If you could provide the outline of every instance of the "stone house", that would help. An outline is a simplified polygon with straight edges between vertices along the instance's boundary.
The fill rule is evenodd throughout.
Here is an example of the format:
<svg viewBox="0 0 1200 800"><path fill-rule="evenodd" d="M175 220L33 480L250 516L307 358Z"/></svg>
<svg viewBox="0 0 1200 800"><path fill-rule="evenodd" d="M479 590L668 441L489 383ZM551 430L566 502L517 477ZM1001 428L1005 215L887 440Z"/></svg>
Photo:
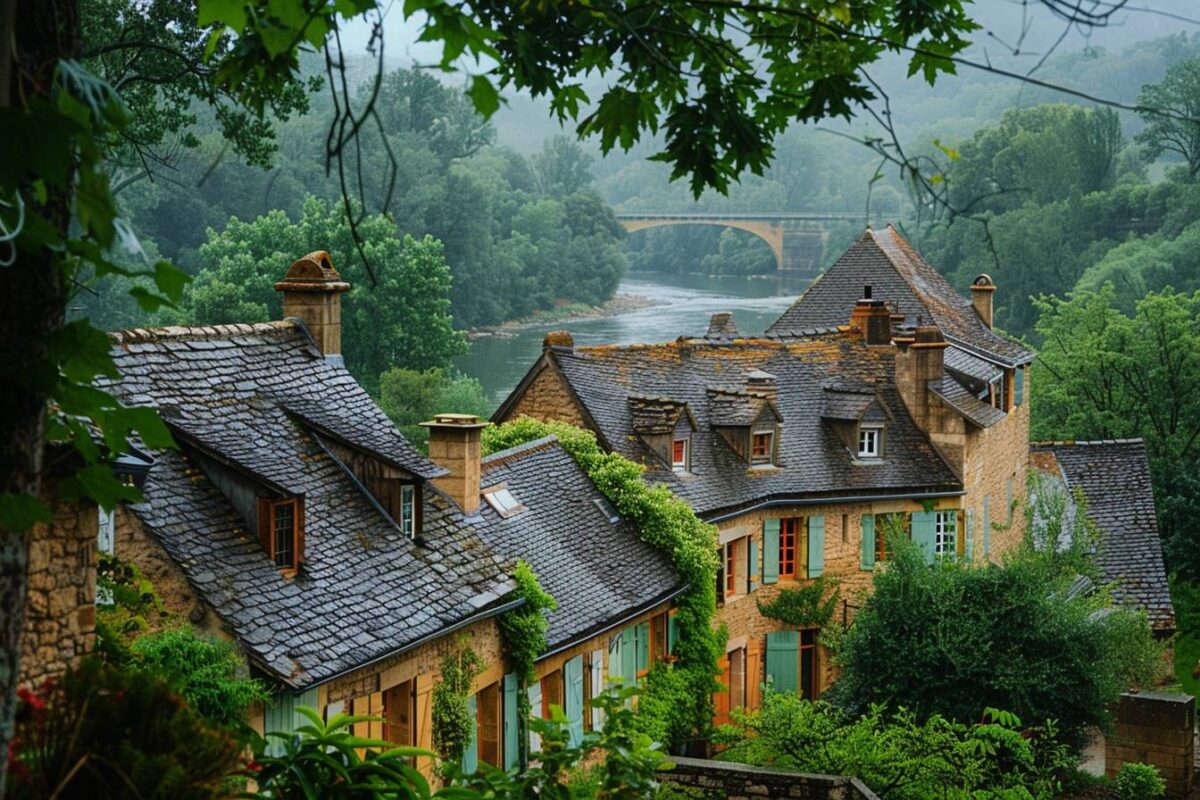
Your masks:
<svg viewBox="0 0 1200 800"><path fill-rule="evenodd" d="M1076 512L1075 492L1082 493L1086 517L1096 527L1096 563L1102 581L1110 586L1115 600L1144 611L1155 635L1166 640L1175 633L1175 617L1157 523L1149 465L1144 441L1140 439L1122 440L1037 442L1031 447L1031 464L1043 478L1035 486L1035 491L1062 493L1070 516ZM1030 505L1036 509L1036 499Z"/></svg>
<svg viewBox="0 0 1200 800"><path fill-rule="evenodd" d="M613 514L594 485L553 439L480 458L480 419L447 413L429 421L431 458L414 449L344 367L340 347L340 295L347 289L323 251L299 259L276 286L283 294L285 321L263 323L133 330L110 334L121 378L106 387L125 403L156 408L180 447L147 454L139 467L144 499L105 514L92 507L66 508L41 534L51 567L70 548L89 585L58 587L60 574L32 580L24 666L26 680L60 670L89 648L94 629L96 547L137 565L172 613L211 634L236 642L256 675L270 682L275 694L250 720L261 731L288 731L301 721L297 707L377 715L381 721L360 724L358 733L432 749L432 698L444 655L469 645L485 664L472 686L477 728L464 762L512 765L525 725L516 717L518 681L508 668L496 618L521 604L510 575L518 559L527 560L560 605L550 616L550 647L538 664L538 681L528 689L540 714L553 703L565 709L573 733L593 722L586 701L610 677L636 671L654 657L649 631L665 626L670 601L682 584L666 559L641 541L634 526ZM67 632L49 617L62 614L67 591L80 606ZM71 642L71 653L49 650L52 636ZM600 552L624 554L619 561L600 559Z"/></svg>
<svg viewBox="0 0 1200 800"><path fill-rule="evenodd" d="M832 623L847 625L876 565L886 558L886 530L904 531L932 558L994 559L1020 541L1024 522L1021 502L1028 462L1028 366L1035 354L991 330L993 284L986 275L976 279L970 302L962 297L891 228L868 232L759 338L742 337L729 314L715 314L705 335L652 345L576 347L567 332L548 334L540 357L492 418L498 422L523 416L569 422L592 430L602 445L646 466L648 481L665 484L719 531L721 557L718 619L730 632L723 680L730 690L716 697L718 722L734 707L756 707L763 682L816 697L835 677L815 625L794 627L762 615L759 604L823 576L837 578L841 599Z"/></svg>

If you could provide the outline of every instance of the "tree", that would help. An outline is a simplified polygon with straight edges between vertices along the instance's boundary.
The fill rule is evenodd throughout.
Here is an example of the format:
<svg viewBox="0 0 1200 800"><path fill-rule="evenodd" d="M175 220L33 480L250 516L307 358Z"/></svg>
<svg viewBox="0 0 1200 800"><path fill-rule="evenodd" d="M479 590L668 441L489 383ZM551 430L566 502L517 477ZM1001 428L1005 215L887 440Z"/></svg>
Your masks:
<svg viewBox="0 0 1200 800"><path fill-rule="evenodd" d="M557 136L545 141L542 152L533 156L533 166L543 192L553 196L564 196L585 190L593 181L591 166L593 160L574 139L566 136Z"/></svg>
<svg viewBox="0 0 1200 800"><path fill-rule="evenodd" d="M1096 291L1076 290L1063 299L1042 296L1034 301L1041 314L1036 329L1045 342L1034 368L1034 437L1091 439L1145 437L1160 517L1160 525L1170 565L1192 579L1200 578L1200 539L1194 535L1194 521L1200 510L1200 486L1195 477L1200 460L1200 399L1195 387L1200 385L1200 293L1188 295L1167 290L1137 299L1132 316L1121 313L1112 283Z"/></svg>
<svg viewBox="0 0 1200 800"><path fill-rule="evenodd" d="M1174 64L1161 82L1143 87L1138 99L1139 106L1148 109L1161 109L1171 112L1170 116L1142 112L1147 127L1136 136L1136 141L1147 146L1147 157L1154 158L1164 153L1174 153L1183 159L1189 176L1193 178L1200 172L1200 87L1200 59L1195 58Z"/></svg>
<svg viewBox="0 0 1200 800"><path fill-rule="evenodd" d="M208 242L199 249L205 266L185 293L179 311L171 314L192 324L210 324L257 321L281 318L282 302L274 286L297 256L321 248L329 251L335 267L353 287L342 303L343 349L347 368L369 389L376 387L379 374L395 366L420 370L447 365L452 357L466 351L465 336L454 329L449 310L450 273L440 243L430 238L397 237L393 224L380 214L366 218L360 225L374 280L366 273L357 255L347 220L342 208L311 197L304 203L303 216L294 223L282 212L277 210L248 223L232 218L222 232L210 231Z"/></svg>
<svg viewBox="0 0 1200 800"><path fill-rule="evenodd" d="M874 580L874 590L840 644L836 659L842 674L831 691L832 702L853 715L864 714L876 703L890 710L908 709L921 721L937 714L957 723L975 721L986 708L1004 708L1030 723L1057 721L1063 740L1078 751L1084 746L1087 727L1102 726L1120 693L1136 686L1151 686L1162 670L1162 647L1155 642L1144 614L1112 606L1103 591L1088 595L1068 591L1073 575L1057 568L1050 560L1027 551L1001 565L973 565L945 561L929 566L912 543L893 535L895 554Z"/></svg>
<svg viewBox="0 0 1200 800"><path fill-rule="evenodd" d="M489 410L488 401L480 383L475 379L451 373L436 367L422 371L400 368L389 369L379 376L379 405L410 442L422 447L428 442L428 430L419 424L440 413L459 413L486 416Z"/></svg>

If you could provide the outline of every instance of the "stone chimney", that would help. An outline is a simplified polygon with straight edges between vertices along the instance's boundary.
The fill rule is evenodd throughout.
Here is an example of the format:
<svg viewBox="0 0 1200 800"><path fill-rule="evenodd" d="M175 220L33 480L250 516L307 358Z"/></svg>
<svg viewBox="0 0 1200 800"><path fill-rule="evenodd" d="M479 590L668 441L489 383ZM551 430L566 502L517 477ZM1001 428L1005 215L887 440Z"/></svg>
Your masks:
<svg viewBox="0 0 1200 800"><path fill-rule="evenodd" d="M974 279L971 287L973 307L984 324L991 330L993 324L993 297L996 287L988 274L981 274Z"/></svg>
<svg viewBox="0 0 1200 800"><path fill-rule="evenodd" d="M849 325L860 332L866 345L887 345L891 343L892 312L882 300L872 299L872 286L868 285L864 287L863 296L852 310Z"/></svg>
<svg viewBox="0 0 1200 800"><path fill-rule="evenodd" d="M740 333L734 320L731 312L716 312L711 317L709 325L704 337L706 340L717 341L729 341L740 337Z"/></svg>
<svg viewBox="0 0 1200 800"><path fill-rule="evenodd" d="M573 352L574 343L572 335L568 331L562 330L557 331L550 331L544 336L543 343L543 351L554 349L563 350L569 352Z"/></svg>
<svg viewBox="0 0 1200 800"><path fill-rule="evenodd" d="M472 516L478 511L480 503L481 447L481 430L490 424L472 414L436 414L434 419L420 424L429 430L429 458L438 465L448 470L447 475L433 479L434 485L448 495L460 508L465 516Z"/></svg>
<svg viewBox="0 0 1200 800"><path fill-rule="evenodd" d="M756 369L747 374L746 392L757 397L762 397L773 401L777 401L777 381L776 376L760 369Z"/></svg>
<svg viewBox="0 0 1200 800"><path fill-rule="evenodd" d="M919 325L914 334L898 336L896 340L897 350L895 364L895 372L897 388L914 421L922 431L933 434L933 408L934 400L928 388L930 382L942 380L944 370L944 355L947 345L937 325Z"/></svg>
<svg viewBox="0 0 1200 800"><path fill-rule="evenodd" d="M323 354L328 358L341 360L340 317L340 294L350 289L350 284L343 281L333 266L329 254L325 251L315 251L294 262L287 271L283 281L275 283L275 289L283 294L283 314L285 318L297 318L301 320Z"/></svg>

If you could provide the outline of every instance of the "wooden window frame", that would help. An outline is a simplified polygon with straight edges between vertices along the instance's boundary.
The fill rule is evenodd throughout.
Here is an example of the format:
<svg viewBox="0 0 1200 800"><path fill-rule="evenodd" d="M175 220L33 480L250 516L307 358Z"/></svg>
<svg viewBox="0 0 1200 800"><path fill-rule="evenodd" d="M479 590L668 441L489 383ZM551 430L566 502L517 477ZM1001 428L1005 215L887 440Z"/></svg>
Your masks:
<svg viewBox="0 0 1200 800"><path fill-rule="evenodd" d="M671 461L672 469L677 472L685 472L689 470L690 464L690 437L673 438Z"/></svg>
<svg viewBox="0 0 1200 800"><path fill-rule="evenodd" d="M960 533L960 528L958 518L959 513L957 509L935 512L934 523L934 557L949 557L953 558L958 556Z"/></svg>
<svg viewBox="0 0 1200 800"><path fill-rule="evenodd" d="M260 545L275 567L285 575L294 575L305 560L304 547L304 500L302 495L275 500L262 497L258 498L258 532ZM292 510L292 537L291 558L285 563L279 563L276 551L276 519L278 510L289 506Z"/></svg>
<svg viewBox="0 0 1200 800"><path fill-rule="evenodd" d="M668 612L663 611L653 616L650 621L650 663L667 660L668 656Z"/></svg>
<svg viewBox="0 0 1200 800"><path fill-rule="evenodd" d="M801 696L811 701L816 701L820 697L821 669L818 630L814 628L803 629L799 632L797 665L799 672L797 679L797 686ZM811 684L806 687L804 679L804 663L806 653L811 660Z"/></svg>
<svg viewBox="0 0 1200 800"><path fill-rule="evenodd" d="M503 700L503 687L499 680L481 688L476 695L476 722L478 757L479 761L501 769L504 761ZM493 732L494 736L484 736L487 731Z"/></svg>
<svg viewBox="0 0 1200 800"><path fill-rule="evenodd" d="M412 678L383 690L383 739L396 746L410 746L415 747L418 741L416 696L416 679ZM407 721L407 742L397 738L393 723L396 702L404 704Z"/></svg>
<svg viewBox="0 0 1200 800"><path fill-rule="evenodd" d="M565 675L563 669L559 668L543 676L540 681L542 706L540 719L552 719L550 710L551 706L556 705L561 709L565 709Z"/></svg>
<svg viewBox="0 0 1200 800"><path fill-rule="evenodd" d="M723 591L726 598L732 597L738 594L738 557L736 544L741 540L739 539L728 542L725 546L725 559L724 582Z"/></svg>
<svg viewBox="0 0 1200 800"><path fill-rule="evenodd" d="M861 459L878 459L883 457L883 441L884 429L882 425L867 424L859 426L857 456ZM864 451L864 441L865 437L873 438L873 447Z"/></svg>
<svg viewBox="0 0 1200 800"><path fill-rule="evenodd" d="M796 580L800 570L800 554L801 532L805 527L803 517L780 518L779 541L779 579ZM790 549L791 556L787 556Z"/></svg>
<svg viewBox="0 0 1200 800"><path fill-rule="evenodd" d="M417 521L419 516L418 509L418 499L417 485L413 483L402 483L400 486L399 517L397 521L403 534L410 540L415 540L418 535ZM409 515L405 515L405 494L409 495Z"/></svg>
<svg viewBox="0 0 1200 800"><path fill-rule="evenodd" d="M774 431L760 431L751 431L750 454L750 461L752 465L772 464L773 460L774 438ZM759 452L760 449L758 445L760 441L765 441L765 445L764 452Z"/></svg>
<svg viewBox="0 0 1200 800"><path fill-rule="evenodd" d="M731 711L735 709L745 709L748 704L748 650L747 646L731 649L726 655L728 665L728 675L729 707ZM740 659L740 671L737 667Z"/></svg>

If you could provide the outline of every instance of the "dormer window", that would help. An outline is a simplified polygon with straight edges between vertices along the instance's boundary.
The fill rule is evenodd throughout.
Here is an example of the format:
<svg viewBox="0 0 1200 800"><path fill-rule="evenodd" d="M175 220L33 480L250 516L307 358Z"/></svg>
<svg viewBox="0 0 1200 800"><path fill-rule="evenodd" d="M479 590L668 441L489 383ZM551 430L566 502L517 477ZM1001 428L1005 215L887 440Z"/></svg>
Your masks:
<svg viewBox="0 0 1200 800"><path fill-rule="evenodd" d="M513 516L525 509L505 486L501 485L484 491L483 495L485 499L500 516L506 518Z"/></svg>
<svg viewBox="0 0 1200 800"><path fill-rule="evenodd" d="M858 457L872 459L881 457L882 451L882 439L883 431L881 426L872 426L864 425L859 428L858 441Z"/></svg>
<svg viewBox="0 0 1200 800"><path fill-rule="evenodd" d="M411 484L402 484L400 494L400 516L398 522L403 533L409 539L415 539L415 486Z"/></svg>
<svg viewBox="0 0 1200 800"><path fill-rule="evenodd" d="M675 438L672 444L672 467L675 472L684 472L688 471L690 463L690 438Z"/></svg>
<svg viewBox="0 0 1200 800"><path fill-rule="evenodd" d="M772 463L773 444L774 434L772 431L761 431L752 433L751 444L751 464L768 464Z"/></svg>
<svg viewBox="0 0 1200 800"><path fill-rule="evenodd" d="M286 573L294 573L304 560L304 543L303 506L301 498L294 497L281 500L273 500L266 498L258 498L258 524L260 545L277 568Z"/></svg>

